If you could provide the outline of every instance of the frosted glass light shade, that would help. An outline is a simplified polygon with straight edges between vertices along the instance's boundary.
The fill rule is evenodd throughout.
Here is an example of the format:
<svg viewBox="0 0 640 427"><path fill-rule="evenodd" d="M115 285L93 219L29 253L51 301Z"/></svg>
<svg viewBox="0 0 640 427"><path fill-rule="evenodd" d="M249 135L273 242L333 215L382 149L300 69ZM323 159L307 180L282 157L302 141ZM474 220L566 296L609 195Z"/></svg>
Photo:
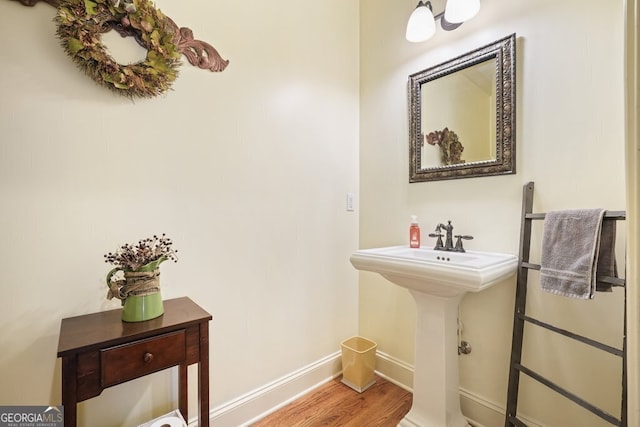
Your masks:
<svg viewBox="0 0 640 427"><path fill-rule="evenodd" d="M447 0L444 17L447 22L452 23L462 23L470 19L476 15L480 9L480 0Z"/></svg>
<svg viewBox="0 0 640 427"><path fill-rule="evenodd" d="M421 0L418 5L409 18L406 31L406 39L411 42L421 42L430 38L435 32L435 20L432 12Z"/></svg>

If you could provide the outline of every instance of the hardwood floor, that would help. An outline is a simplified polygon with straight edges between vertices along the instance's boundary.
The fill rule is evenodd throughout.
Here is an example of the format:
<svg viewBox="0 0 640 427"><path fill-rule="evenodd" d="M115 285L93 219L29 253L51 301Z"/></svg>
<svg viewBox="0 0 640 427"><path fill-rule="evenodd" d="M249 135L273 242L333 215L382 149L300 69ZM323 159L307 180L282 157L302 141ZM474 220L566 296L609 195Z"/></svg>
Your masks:
<svg viewBox="0 0 640 427"><path fill-rule="evenodd" d="M253 424L251 427L315 427L319 426L374 427L395 427L411 408L413 394L376 375L376 383L364 392L359 393L340 382L340 377L331 381L320 388L291 403L274 413Z"/></svg>

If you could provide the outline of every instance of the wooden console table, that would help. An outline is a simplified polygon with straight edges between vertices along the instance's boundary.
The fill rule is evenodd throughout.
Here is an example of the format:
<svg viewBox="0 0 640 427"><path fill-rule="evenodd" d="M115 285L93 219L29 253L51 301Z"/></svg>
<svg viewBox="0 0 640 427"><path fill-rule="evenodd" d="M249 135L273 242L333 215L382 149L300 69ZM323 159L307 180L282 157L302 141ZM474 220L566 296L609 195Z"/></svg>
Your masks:
<svg viewBox="0 0 640 427"><path fill-rule="evenodd" d="M106 388L174 366L179 366L179 389L178 396L179 408L184 418L188 421L187 382L187 366L198 362L198 407L199 427L209 427L209 344L208 323L213 317L188 298L184 297L164 301L164 314L158 318L142 322L127 323L121 320L122 310L118 309L62 319L59 339L57 356L62 358L62 403L64 407L65 427L74 427L77 423L77 403L99 395Z"/></svg>

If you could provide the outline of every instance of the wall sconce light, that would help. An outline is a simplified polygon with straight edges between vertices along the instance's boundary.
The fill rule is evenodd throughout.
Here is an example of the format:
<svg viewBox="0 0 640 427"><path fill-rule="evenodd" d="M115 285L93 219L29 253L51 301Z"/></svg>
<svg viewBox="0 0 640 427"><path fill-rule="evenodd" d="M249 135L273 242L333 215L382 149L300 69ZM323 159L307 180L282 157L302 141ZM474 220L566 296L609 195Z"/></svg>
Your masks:
<svg viewBox="0 0 640 427"><path fill-rule="evenodd" d="M440 19L441 27L447 31L452 31L477 14L480 8L480 0L447 0L446 6L444 11L434 16L431 2L420 0L409 18L406 30L406 39L411 42L420 42L425 41L431 37L436 31L435 21Z"/></svg>

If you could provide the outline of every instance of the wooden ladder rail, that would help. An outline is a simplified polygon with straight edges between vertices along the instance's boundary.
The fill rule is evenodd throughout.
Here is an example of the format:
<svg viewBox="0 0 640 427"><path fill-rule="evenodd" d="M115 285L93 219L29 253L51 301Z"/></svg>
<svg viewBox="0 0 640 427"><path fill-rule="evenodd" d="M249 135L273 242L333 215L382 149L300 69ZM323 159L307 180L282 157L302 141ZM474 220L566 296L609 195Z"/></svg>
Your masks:
<svg viewBox="0 0 640 427"><path fill-rule="evenodd" d="M625 293L624 302L624 320L622 350L541 321L526 315L526 302L528 275L529 270L540 270L540 265L529 262L531 241L532 221L537 220L542 220L546 217L544 213L532 213L534 182L528 182L523 189L522 214L521 223L519 257L518 265L511 353L510 362L505 427L528 427L525 423L517 417L517 410L520 373L523 373L615 426L627 427L627 383L626 372L627 360L626 356L627 350L626 279L611 277L598 277L599 281L608 283L615 287L622 287ZM524 333L524 327L527 322L578 341L622 358L622 384L621 417L617 418L521 364ZM605 211L605 220L626 220L625 211Z"/></svg>

